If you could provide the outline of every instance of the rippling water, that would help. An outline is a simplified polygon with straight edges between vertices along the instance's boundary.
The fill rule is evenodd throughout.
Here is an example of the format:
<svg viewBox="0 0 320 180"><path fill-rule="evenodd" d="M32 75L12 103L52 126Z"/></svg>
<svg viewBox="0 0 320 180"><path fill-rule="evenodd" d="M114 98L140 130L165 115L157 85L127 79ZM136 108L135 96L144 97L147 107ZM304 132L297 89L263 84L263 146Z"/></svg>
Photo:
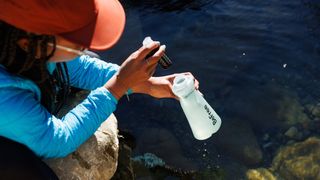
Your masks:
<svg viewBox="0 0 320 180"><path fill-rule="evenodd" d="M287 1L271 0L267 1L237 0L188 0L184 1L174 0L155 0L141 1L122 1L126 8L127 18L126 30L119 43L113 49L101 54L105 58L120 64L130 53L139 48L144 37L149 35L167 45L167 54L173 60L174 64L169 70L158 69L156 75L164 75L178 72L191 71L200 82L200 89L207 100L221 117L223 122L221 131L206 141L198 141L193 138L191 131L178 102L170 99L158 100L142 95L132 95L129 103L123 97L116 112L119 122L120 129L125 129L132 133L137 139L137 146L134 151L136 155L151 152L156 154L171 165L188 169L217 167L225 169L232 176L226 176L230 179L234 178L238 179L243 177L246 168L268 165L277 149L287 141L277 137L282 134L290 127L295 126L300 127L304 125L303 119L313 119L306 110L306 104L317 104L320 96L319 86L320 52L320 2L309 0L293 0ZM250 154L255 154L259 150L263 156L262 161L256 161L250 156L243 158L244 151L248 145ZM319 132L310 130L299 141Z"/></svg>

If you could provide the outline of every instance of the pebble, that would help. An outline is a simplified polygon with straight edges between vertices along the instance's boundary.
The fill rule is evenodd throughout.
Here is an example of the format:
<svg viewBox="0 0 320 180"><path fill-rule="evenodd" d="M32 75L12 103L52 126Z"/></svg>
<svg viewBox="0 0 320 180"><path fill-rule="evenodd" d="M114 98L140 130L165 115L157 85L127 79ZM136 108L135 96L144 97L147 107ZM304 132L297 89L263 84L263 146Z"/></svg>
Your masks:
<svg viewBox="0 0 320 180"><path fill-rule="evenodd" d="M285 133L284 135L290 138L297 138L297 137L299 133L297 128L293 126L294 127L289 128Z"/></svg>

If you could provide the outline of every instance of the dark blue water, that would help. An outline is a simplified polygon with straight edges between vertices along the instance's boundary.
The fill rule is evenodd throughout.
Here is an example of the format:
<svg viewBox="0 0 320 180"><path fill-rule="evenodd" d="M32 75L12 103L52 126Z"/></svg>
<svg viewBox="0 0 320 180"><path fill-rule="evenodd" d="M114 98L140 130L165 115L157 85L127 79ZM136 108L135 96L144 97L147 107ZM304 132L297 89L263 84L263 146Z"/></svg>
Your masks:
<svg viewBox="0 0 320 180"><path fill-rule="evenodd" d="M102 54L103 58L119 64L131 53L139 48L144 37L149 36L167 45L167 55L173 60L174 64L169 70L157 69L156 76L188 71L192 72L200 83L200 91L204 94L206 99L221 117L223 122L221 130L208 140L202 141L195 140L187 121L177 101L169 99L156 100L144 95L132 95L129 102L124 98L120 101L116 113L119 123L119 128L130 131L136 138L135 156L150 152L155 154L171 166L188 169L221 168L227 172L227 179L236 179L243 178L247 168L269 166L272 159L277 149L287 143L288 139L283 135L287 129L294 126L305 133L294 141L301 141L310 136L317 135L317 131L309 128L315 117L308 112L308 105L317 104L320 97L319 83L320 57L320 1L304 0L293 0L287 1L271 0L267 1L257 0L190 0L186 1L172 0L150 0L146 1L122 1L126 9L127 21L125 32L120 41L114 48Z"/></svg>

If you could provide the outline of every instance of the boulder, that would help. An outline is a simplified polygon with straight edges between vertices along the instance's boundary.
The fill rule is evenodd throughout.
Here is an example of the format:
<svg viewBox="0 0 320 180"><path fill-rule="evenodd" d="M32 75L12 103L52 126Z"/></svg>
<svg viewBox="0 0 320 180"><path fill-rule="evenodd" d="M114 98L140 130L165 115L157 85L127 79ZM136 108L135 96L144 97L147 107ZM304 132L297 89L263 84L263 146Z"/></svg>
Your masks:
<svg viewBox="0 0 320 180"><path fill-rule="evenodd" d="M169 131L165 129L161 128L147 128L140 136L138 139L136 152L139 154L151 153L164 160L166 164L172 167L178 167L184 170L196 170L199 168L193 162L183 155L183 152L179 143L175 136Z"/></svg>
<svg viewBox="0 0 320 180"><path fill-rule="evenodd" d="M303 142L296 143L292 145L287 146L279 150L277 154L273 160L272 166L270 169L284 179L320 179L320 138L311 137Z"/></svg>
<svg viewBox="0 0 320 180"><path fill-rule="evenodd" d="M220 150L228 154L246 165L250 166L251 165L255 165L261 162L263 158L263 154L256 137L251 127L250 123L244 120L241 121L237 119L233 120L234 119L225 119L225 123L221 127L219 131L214 135L212 139L214 144L216 144Z"/></svg>
<svg viewBox="0 0 320 180"><path fill-rule="evenodd" d="M117 120L113 114L99 127L92 137L91 137L74 152L64 158L50 159L44 161L53 169L53 170L58 176L62 180L89 180L111 179L115 172L117 167L118 155L119 144L118 139Z"/></svg>

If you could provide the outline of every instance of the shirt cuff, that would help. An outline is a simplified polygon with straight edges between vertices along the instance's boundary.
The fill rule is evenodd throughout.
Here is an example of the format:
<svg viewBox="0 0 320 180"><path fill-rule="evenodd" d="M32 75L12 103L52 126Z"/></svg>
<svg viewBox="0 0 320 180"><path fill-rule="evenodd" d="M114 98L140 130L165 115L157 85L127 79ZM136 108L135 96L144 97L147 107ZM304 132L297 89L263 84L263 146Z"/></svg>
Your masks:
<svg viewBox="0 0 320 180"><path fill-rule="evenodd" d="M131 95L133 93L132 89L129 88L126 93L127 95Z"/></svg>
<svg viewBox="0 0 320 180"><path fill-rule="evenodd" d="M89 94L101 94L109 98L110 98L110 100L117 104L118 102L118 101L110 91L104 87L100 87L96 89L90 92L92 93Z"/></svg>

